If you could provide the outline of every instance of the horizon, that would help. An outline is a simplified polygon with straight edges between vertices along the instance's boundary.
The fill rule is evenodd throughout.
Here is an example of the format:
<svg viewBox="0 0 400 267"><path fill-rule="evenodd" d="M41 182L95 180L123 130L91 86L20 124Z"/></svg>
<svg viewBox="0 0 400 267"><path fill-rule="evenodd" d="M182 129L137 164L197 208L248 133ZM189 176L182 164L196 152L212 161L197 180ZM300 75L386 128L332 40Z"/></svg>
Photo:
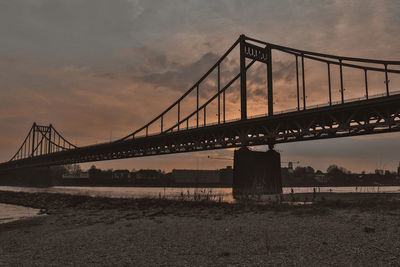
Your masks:
<svg viewBox="0 0 400 267"><path fill-rule="evenodd" d="M72 164L69 166L75 165L79 165L81 169L79 169L83 172L88 172L93 166L97 169L99 169L103 171L110 171L127 170L131 172L133 172L143 170L154 170L159 171L163 173L170 173L174 170L193 170L197 171L206 170L214 171L217 170L233 168L233 163L220 168L212 169L204 169L181 168L163 169L139 168L141 169L130 168L128 167L119 169L107 168L103 168L96 166L96 162L92 164L87 168L83 168L82 169L81 164ZM354 172L343 167L339 165L334 164L330 164L327 168L334 166L338 167L339 169L342 168L345 170L350 172L350 174L363 174L363 172L366 174L376 174L376 171L388 171L391 173L396 173L398 172L398 168L400 168L400 162L399 160L399 164L396 169L392 170L388 169L375 169L374 171L368 172L364 171L358 172ZM304 165L304 166L300 164L295 162L290 162L293 163L294 164L293 169L294 171L297 167L302 168L306 168L310 167L315 170L313 171L315 172L320 171L323 173L328 173L328 171L327 170L323 170L317 169L310 165ZM285 162L285 164L281 164L281 169L285 168L288 169L287 165L289 162ZM64 165L59 165L62 166L66 166Z"/></svg>

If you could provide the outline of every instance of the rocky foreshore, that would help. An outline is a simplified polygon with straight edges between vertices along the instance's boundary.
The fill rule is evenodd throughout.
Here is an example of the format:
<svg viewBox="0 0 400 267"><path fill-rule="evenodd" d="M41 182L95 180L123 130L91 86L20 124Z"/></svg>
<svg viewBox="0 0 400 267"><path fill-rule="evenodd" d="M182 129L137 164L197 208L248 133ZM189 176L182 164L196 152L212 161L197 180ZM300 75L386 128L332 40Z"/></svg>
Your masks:
<svg viewBox="0 0 400 267"><path fill-rule="evenodd" d="M400 204L395 195L358 195L351 199L347 194L343 201L339 195L317 195L314 204L298 205L287 203L291 196L284 196L284 204L279 198L261 203L246 201L231 204L205 201L154 199L118 199L45 193L31 193L0 191L0 202L38 208L47 215L0 225L0 266L203 266L250 266L283 265L318 266L324 265L355 266L400 266ZM313 196L309 194L293 196L298 200L310 200Z"/></svg>

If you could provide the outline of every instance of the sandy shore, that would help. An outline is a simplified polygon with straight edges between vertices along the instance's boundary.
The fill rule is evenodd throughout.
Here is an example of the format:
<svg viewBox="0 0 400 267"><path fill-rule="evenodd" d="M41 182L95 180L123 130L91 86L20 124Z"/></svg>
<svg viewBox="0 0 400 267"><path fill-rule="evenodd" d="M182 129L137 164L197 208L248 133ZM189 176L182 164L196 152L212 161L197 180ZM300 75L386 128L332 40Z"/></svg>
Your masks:
<svg viewBox="0 0 400 267"><path fill-rule="evenodd" d="M274 265L323 266L327 265L340 266L400 266L400 202L388 200L388 196L372 196L346 201L329 200L327 195L324 201L313 205L293 206L279 204L261 205L253 203L241 203L237 204L194 202L147 199L142 200L97 198L40 193L33 194L10 192L0 192L0 202L12 204L24 205L45 210L48 215L0 225L0 266L259 266Z"/></svg>

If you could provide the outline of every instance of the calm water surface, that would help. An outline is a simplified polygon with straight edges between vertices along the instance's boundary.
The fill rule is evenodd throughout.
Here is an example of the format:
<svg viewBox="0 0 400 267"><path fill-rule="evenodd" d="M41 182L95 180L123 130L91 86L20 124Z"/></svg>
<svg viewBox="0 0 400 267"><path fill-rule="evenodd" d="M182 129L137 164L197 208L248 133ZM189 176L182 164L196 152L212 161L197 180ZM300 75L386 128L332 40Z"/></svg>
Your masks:
<svg viewBox="0 0 400 267"><path fill-rule="evenodd" d="M0 203L0 224L29 217L38 215L39 211L40 210L36 209L25 207L14 205L4 204Z"/></svg>

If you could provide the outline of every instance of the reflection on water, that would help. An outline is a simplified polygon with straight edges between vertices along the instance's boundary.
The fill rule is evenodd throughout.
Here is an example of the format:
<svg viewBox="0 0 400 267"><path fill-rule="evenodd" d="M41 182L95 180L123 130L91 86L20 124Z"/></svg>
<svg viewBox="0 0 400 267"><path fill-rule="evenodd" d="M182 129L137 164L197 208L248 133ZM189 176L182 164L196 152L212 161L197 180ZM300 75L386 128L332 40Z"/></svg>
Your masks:
<svg viewBox="0 0 400 267"><path fill-rule="evenodd" d="M15 205L4 204L0 203L0 223L4 223L24 218L28 217L35 216L39 213L38 209L29 208Z"/></svg>

